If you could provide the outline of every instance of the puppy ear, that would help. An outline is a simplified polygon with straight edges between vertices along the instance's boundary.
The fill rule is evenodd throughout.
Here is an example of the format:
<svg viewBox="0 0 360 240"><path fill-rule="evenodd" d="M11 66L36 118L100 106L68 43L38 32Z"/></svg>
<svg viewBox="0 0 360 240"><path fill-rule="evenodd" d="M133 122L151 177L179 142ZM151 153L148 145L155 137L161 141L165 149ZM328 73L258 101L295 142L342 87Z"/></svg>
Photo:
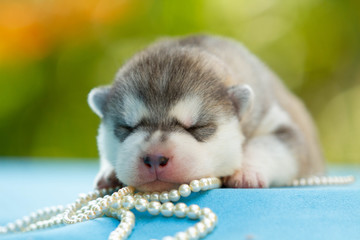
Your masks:
<svg viewBox="0 0 360 240"><path fill-rule="evenodd" d="M110 90L110 86L102 86L104 87L99 87L92 89L88 95L88 103L90 107L93 111L95 113L101 118L103 118L103 107L105 103L107 96Z"/></svg>
<svg viewBox="0 0 360 240"><path fill-rule="evenodd" d="M227 93L228 91L228 95L232 102L234 106L240 120L244 117L244 116L251 108L253 103L254 97L254 93L252 89L249 85L243 84L245 85L236 85L228 88Z"/></svg>

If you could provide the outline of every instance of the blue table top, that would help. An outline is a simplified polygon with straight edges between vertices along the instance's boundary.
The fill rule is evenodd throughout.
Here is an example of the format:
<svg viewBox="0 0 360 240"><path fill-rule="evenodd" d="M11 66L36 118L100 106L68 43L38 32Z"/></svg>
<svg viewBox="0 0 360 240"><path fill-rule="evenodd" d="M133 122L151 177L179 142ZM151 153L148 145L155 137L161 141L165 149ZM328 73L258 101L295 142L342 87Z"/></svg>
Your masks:
<svg viewBox="0 0 360 240"><path fill-rule="evenodd" d="M188 204L196 203L202 207L210 207L218 216L219 222L213 233L204 238L209 240L220 239L309 239L353 239L360 240L360 185L359 180L355 183L347 186L335 186L259 189L219 189L193 194L190 197L180 200ZM62 161L61 159L49 161L36 159L0 158L0 225L5 225L8 221L13 221L38 209L59 204L65 205L74 201L79 193L91 191L93 180L98 168L98 163L74 160ZM0 236L1 239L107 239L111 231L115 229L119 222L115 219L105 217L73 225L60 226L49 229L20 234L11 234ZM136 227L128 239L159 239L167 235L173 235L196 223L194 220L171 218L167 218L160 216L152 216L146 213L136 213ZM360 166L330 166L329 175L354 175L360 180Z"/></svg>

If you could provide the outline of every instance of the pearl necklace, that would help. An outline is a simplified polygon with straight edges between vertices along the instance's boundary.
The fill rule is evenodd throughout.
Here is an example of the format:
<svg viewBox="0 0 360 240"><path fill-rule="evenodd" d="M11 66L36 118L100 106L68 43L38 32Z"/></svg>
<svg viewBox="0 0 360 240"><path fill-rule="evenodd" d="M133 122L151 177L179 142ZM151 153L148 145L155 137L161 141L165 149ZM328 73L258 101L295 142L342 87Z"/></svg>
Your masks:
<svg viewBox="0 0 360 240"><path fill-rule="evenodd" d="M87 194L80 194L78 199L73 203L66 206L68 207L59 206L41 209L33 213L3 227L0 226L0 234L32 231L62 224L73 224L100 217L105 216L119 219L120 223L116 229L109 235L109 240L122 239L126 239L131 233L135 225L135 216L130 210L134 208L141 213L147 211L152 215L162 215L166 217L175 216L179 218L187 217L195 220L200 218L200 221L183 232L178 232L174 237L170 236L163 237L163 240L186 239L196 239L203 238L213 230L217 223L217 215L208 208L201 209L198 205L194 204L188 206L184 203L180 202L174 205L181 197L187 197L193 192L204 191L221 187L221 180L218 178L201 178L203 179L190 181L190 184L182 184L178 189L163 192L143 193L139 192L134 194L135 188L130 186L119 189L106 189L96 190ZM315 177L296 179L286 186L301 186L324 185L347 184L354 182L355 178L351 176L343 177Z"/></svg>
<svg viewBox="0 0 360 240"><path fill-rule="evenodd" d="M168 236L163 238L163 240L178 239L196 239L204 237L213 230L217 222L217 216L208 208L201 209L198 205L193 204L189 206L181 202L174 205L180 198L189 196L193 192L198 192L221 187L221 180L218 178L203 178L199 180L194 180L189 184L183 184L177 189L160 193L156 192L150 193L134 193L135 188L130 186L119 189L108 189L96 190L87 194L80 194L78 199L74 203L70 204L65 208L61 206L46 208L38 211L13 222L4 227L0 227L0 234L5 233L26 232L50 227L61 224L73 224L104 216L116 218L120 220L120 224L109 236L109 240L118 239L126 239L131 233L135 225L135 216L130 210L134 208L141 213L147 211L152 215L157 215L161 214L166 217L175 216L179 218L187 217L191 219L200 219L200 221L185 231L177 233L174 237Z"/></svg>

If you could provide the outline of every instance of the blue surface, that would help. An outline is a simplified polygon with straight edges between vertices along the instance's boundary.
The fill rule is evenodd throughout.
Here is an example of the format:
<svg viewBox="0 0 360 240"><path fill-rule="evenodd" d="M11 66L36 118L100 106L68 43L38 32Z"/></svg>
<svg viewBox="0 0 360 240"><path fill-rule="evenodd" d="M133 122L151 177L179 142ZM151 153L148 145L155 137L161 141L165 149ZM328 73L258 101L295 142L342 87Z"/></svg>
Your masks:
<svg viewBox="0 0 360 240"><path fill-rule="evenodd" d="M219 216L219 222L213 233L206 237L207 240L222 239L280 239L339 239L356 240L360 239L360 184L358 180L355 184L345 186L260 189L219 189L191 195L188 199L181 199L188 204L195 203L203 207L209 207ZM34 159L0 159L0 224L4 225L33 211L43 207L73 202L78 193L92 191L92 183L98 167L97 162L61 161L38 161ZM0 239L107 239L108 235L118 225L119 221L111 218L103 218L72 225L64 226L22 234L1 235ZM136 226L129 239L142 239L161 238L166 235L172 235L192 225L197 221L157 216L157 218L146 213L136 213ZM331 167L329 174L354 175L360 180L360 166L347 167Z"/></svg>

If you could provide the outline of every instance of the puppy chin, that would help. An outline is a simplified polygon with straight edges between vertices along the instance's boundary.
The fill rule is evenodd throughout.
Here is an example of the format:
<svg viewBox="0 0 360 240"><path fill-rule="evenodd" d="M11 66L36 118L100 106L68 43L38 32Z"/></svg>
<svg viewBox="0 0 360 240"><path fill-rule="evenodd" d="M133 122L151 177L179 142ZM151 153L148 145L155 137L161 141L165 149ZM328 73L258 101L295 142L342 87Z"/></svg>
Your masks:
<svg viewBox="0 0 360 240"><path fill-rule="evenodd" d="M164 182L164 181L157 180L152 182L151 182L137 186L136 185L136 189L142 192L155 192L155 191L159 192L164 191L168 191L174 189L176 189L181 185L177 183Z"/></svg>

